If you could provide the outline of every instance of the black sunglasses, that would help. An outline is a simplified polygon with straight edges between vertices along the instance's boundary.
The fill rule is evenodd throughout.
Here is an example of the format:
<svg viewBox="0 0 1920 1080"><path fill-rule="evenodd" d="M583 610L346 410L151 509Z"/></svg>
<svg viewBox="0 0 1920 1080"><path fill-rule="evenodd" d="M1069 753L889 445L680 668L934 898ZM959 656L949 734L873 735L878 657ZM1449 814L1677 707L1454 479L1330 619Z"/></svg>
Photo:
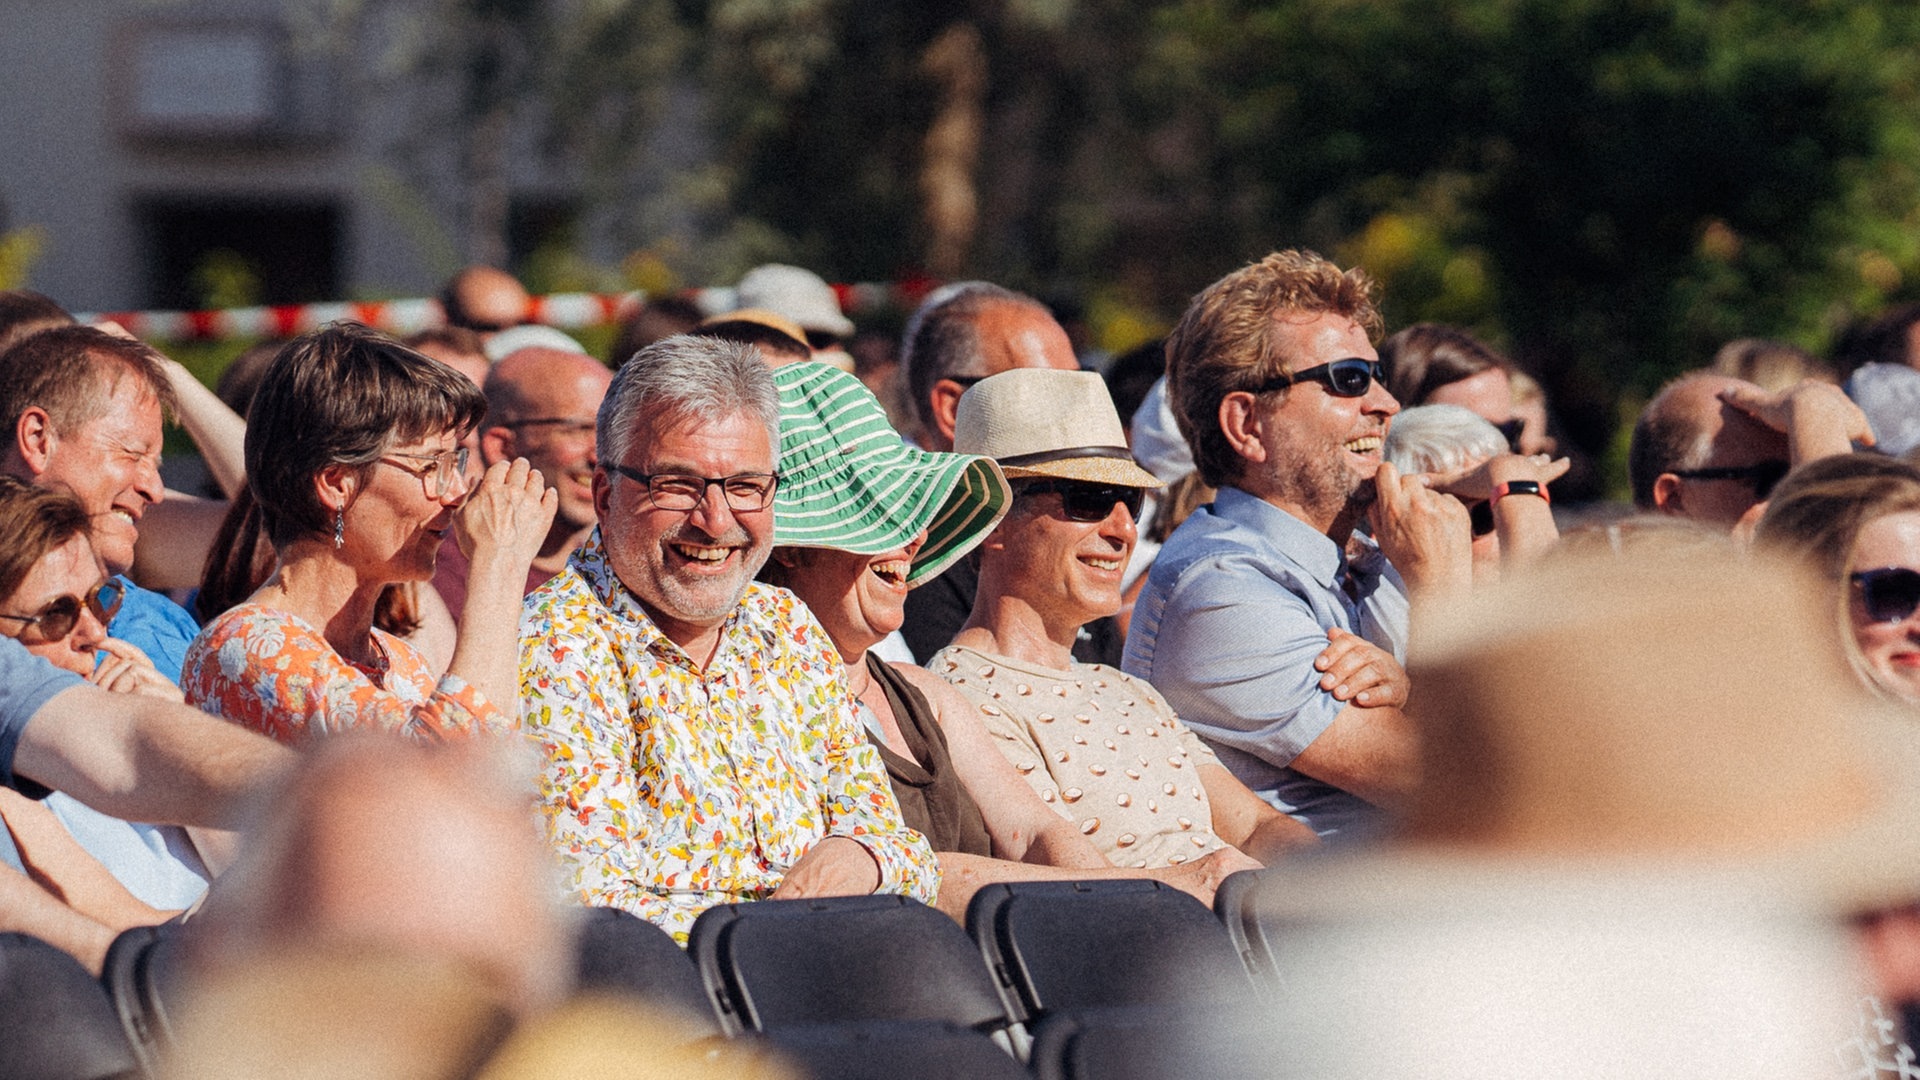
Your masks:
<svg viewBox="0 0 1920 1080"><path fill-rule="evenodd" d="M1303 381L1318 381L1333 396L1347 398L1361 397L1367 393L1372 383L1378 382L1384 385L1384 367L1380 361L1357 358L1345 358L1295 372L1281 374L1253 389L1253 393L1265 393L1284 388Z"/></svg>
<svg viewBox="0 0 1920 1080"><path fill-rule="evenodd" d="M1750 465L1713 467L1683 470L1672 470L1670 474L1683 479L1714 480L1746 480L1752 483L1757 499L1766 500L1773 488L1787 473L1791 467L1790 462L1779 460L1767 460Z"/></svg>
<svg viewBox="0 0 1920 1080"><path fill-rule="evenodd" d="M0 613L0 617L36 628L44 641L56 641L67 636L78 622L83 606L91 611L103 626L110 622L121 606L123 590L119 582L111 578L96 585L82 597L66 594L57 597L42 607L36 614L29 616Z"/></svg>
<svg viewBox="0 0 1920 1080"><path fill-rule="evenodd" d="M1489 500L1480 500L1468 506L1469 517L1472 536L1476 538L1483 537L1494 532L1496 527L1493 512L1493 503Z"/></svg>
<svg viewBox="0 0 1920 1080"><path fill-rule="evenodd" d="M1908 619L1920 604L1920 571L1902 567L1887 567L1855 572L1850 575L1851 582L1860 588L1864 608L1870 620L1883 623L1896 623Z"/></svg>
<svg viewBox="0 0 1920 1080"><path fill-rule="evenodd" d="M1521 453L1520 442L1525 426L1525 421L1515 418L1492 425L1503 435L1513 453Z"/></svg>
<svg viewBox="0 0 1920 1080"><path fill-rule="evenodd" d="M1115 503L1123 504L1137 522L1144 500L1146 489L1124 485L1101 484L1085 481L1055 480L1023 484L1016 493L1021 496L1054 493L1061 496L1064 513L1069 520L1086 523L1102 521L1110 514Z"/></svg>

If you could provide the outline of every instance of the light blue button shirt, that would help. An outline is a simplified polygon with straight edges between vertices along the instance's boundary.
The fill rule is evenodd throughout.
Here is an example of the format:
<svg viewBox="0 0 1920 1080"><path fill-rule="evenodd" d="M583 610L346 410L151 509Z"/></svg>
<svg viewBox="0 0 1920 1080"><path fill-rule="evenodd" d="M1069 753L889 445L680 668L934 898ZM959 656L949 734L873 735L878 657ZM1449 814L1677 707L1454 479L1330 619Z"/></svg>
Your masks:
<svg viewBox="0 0 1920 1080"><path fill-rule="evenodd" d="M1351 566L1337 543L1288 513L1237 488L1223 487L1213 504L1199 508L1173 533L1160 553L1136 604L1123 666L1126 671L1151 683L1218 754L1223 765L1256 792L1330 841L1358 839L1379 826L1381 812L1356 796L1295 771L1288 766L1346 707L1321 687L1312 660L1328 646L1327 629L1338 625L1404 658L1409 603L1405 584L1368 537L1358 538L1362 551ZM1356 581L1357 603L1338 584L1349 571Z"/></svg>

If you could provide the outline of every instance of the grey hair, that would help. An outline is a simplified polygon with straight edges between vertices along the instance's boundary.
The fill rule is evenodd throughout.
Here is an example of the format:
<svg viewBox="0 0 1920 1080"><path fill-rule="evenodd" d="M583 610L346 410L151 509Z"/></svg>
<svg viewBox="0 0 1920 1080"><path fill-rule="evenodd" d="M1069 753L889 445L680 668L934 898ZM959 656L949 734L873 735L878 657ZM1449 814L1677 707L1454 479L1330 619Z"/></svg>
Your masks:
<svg viewBox="0 0 1920 1080"><path fill-rule="evenodd" d="M694 417L716 419L741 413L755 414L766 426L772 451L777 458L780 447L780 398L770 370L755 347L719 339L682 334L658 341L638 351L615 375L599 409L596 422L596 453L603 464L622 462L641 423Z"/></svg>
<svg viewBox="0 0 1920 1080"><path fill-rule="evenodd" d="M1384 458L1403 473L1451 472L1510 451L1507 440L1494 425L1466 408L1445 404L1433 404L1406 409L1392 419L1384 450Z"/></svg>
<svg viewBox="0 0 1920 1080"><path fill-rule="evenodd" d="M985 374L978 332L973 320L978 313L989 306L1001 304L1047 310L1040 302L1026 295L988 282L975 280L952 283L934 291L912 314L903 333L900 366L905 376L913 410L921 425L932 426L930 391L934 383L943 378Z"/></svg>

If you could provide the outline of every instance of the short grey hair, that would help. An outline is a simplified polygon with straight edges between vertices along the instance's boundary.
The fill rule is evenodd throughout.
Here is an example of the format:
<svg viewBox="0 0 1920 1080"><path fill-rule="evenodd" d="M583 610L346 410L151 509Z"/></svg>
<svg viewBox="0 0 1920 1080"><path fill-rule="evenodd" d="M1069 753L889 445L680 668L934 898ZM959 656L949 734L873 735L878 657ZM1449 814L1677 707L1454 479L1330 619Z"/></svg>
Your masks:
<svg viewBox="0 0 1920 1080"><path fill-rule="evenodd" d="M995 305L1007 305L1047 312L1046 307L1030 296L984 281L962 281L944 286L929 295L911 316L903 333L900 362L915 415L923 426L932 426L930 392L934 383L945 377L986 375L975 318L982 310Z"/></svg>
<svg viewBox="0 0 1920 1080"><path fill-rule="evenodd" d="M1508 440L1492 423L1463 407L1445 404L1433 404L1406 409L1392 419L1384 450L1384 458L1403 473L1451 472L1510 451Z"/></svg>
<svg viewBox="0 0 1920 1080"><path fill-rule="evenodd" d="M776 460L780 449L780 398L770 370L757 350L749 345L683 334L663 339L640 350L617 371L596 416L596 452L600 463L622 462L643 419L649 423L689 418L717 419L741 413L754 414L765 424Z"/></svg>

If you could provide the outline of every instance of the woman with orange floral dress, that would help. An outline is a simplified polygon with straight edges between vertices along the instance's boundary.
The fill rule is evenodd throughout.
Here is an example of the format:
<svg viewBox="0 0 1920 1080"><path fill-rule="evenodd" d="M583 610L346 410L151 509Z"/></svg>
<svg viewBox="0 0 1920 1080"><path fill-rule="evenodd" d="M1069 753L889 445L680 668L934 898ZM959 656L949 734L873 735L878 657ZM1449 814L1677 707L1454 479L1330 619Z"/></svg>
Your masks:
<svg viewBox="0 0 1920 1080"><path fill-rule="evenodd" d="M183 665L182 686L189 703L290 744L340 729L376 729L427 741L512 728L516 719L517 625L522 582L554 515L556 497L524 459L492 465L476 484L465 480L462 438L484 415L484 399L467 377L363 327L340 323L293 340L272 361L250 411L245 447L249 484L277 558L276 571L246 602L211 621L196 638ZM441 677L411 645L372 626L375 603L386 584L430 579L440 544L451 529L470 552L469 595L452 660Z"/></svg>

